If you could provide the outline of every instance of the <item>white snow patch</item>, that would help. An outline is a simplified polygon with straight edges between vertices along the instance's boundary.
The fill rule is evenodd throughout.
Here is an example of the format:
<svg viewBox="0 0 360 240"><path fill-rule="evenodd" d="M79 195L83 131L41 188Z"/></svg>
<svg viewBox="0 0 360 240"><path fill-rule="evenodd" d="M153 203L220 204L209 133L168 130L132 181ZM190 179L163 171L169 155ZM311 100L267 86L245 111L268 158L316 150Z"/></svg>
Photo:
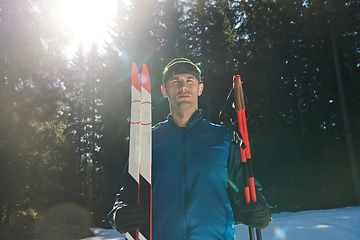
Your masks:
<svg viewBox="0 0 360 240"><path fill-rule="evenodd" d="M262 236L264 240L330 240L337 240L341 239L352 240L360 240L360 207L348 207L339 209L321 210L307 211L292 213L288 212L284 212L277 214L273 214L273 219L268 228L262 231ZM102 229L95 228L90 230L92 230L96 236L87 238L85 240L125 240L125 234L120 234L114 230ZM236 240L245 240L249 239L248 231L248 227L243 225L235 225L236 233Z"/></svg>

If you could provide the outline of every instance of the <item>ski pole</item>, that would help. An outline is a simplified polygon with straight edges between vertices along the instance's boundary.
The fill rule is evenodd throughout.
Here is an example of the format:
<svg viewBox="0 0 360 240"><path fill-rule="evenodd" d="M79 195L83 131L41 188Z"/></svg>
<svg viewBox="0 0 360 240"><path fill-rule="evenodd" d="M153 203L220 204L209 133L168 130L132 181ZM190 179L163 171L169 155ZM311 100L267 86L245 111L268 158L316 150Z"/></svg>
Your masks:
<svg viewBox="0 0 360 240"><path fill-rule="evenodd" d="M235 107L237 114L239 131L243 139L244 143L246 147L245 149L240 148L242 161L244 167L243 167L245 182L245 194L246 204L250 204L250 194L251 196L252 203L257 203L255 184L252 167L251 157L247 126L246 120L244 96L240 77L241 76L237 75L233 77L233 83L235 103ZM253 229L249 226L249 232L250 240L254 239L254 233ZM262 240L261 231L262 230L256 229L257 240ZM250 186L250 191L248 190Z"/></svg>

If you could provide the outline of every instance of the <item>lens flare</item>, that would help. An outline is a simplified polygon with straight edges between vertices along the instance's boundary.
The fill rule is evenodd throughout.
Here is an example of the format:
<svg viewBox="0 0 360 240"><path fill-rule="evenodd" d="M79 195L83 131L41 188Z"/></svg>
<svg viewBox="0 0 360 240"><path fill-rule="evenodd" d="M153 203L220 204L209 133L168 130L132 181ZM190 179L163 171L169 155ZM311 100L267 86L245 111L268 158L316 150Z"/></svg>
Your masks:
<svg viewBox="0 0 360 240"><path fill-rule="evenodd" d="M287 238L285 231L284 231L279 227L275 227L274 230L274 234L275 232L276 239L286 240Z"/></svg>
<svg viewBox="0 0 360 240"><path fill-rule="evenodd" d="M109 46L112 50L116 51L118 56L125 62L131 62L131 60L129 54L125 51L121 51L117 46L115 43L110 43Z"/></svg>
<svg viewBox="0 0 360 240"><path fill-rule="evenodd" d="M109 46L112 50L117 51L118 51L118 49L115 43L110 43Z"/></svg>
<svg viewBox="0 0 360 240"><path fill-rule="evenodd" d="M128 53L127 52L123 52L119 51L118 54L119 57L125 62L130 62L131 59L130 58Z"/></svg>
<svg viewBox="0 0 360 240"><path fill-rule="evenodd" d="M237 192L239 192L239 190L236 186L232 181L228 180L229 183L232 188Z"/></svg>
<svg viewBox="0 0 360 240"><path fill-rule="evenodd" d="M142 74L140 79L142 84L143 84L148 81L148 78L145 76L143 75Z"/></svg>

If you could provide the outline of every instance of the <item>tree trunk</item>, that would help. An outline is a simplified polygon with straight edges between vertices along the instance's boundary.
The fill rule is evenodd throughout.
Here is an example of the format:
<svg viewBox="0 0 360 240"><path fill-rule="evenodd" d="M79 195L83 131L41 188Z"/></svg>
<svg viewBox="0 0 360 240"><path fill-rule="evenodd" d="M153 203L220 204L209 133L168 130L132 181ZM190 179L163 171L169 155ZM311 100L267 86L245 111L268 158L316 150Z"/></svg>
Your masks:
<svg viewBox="0 0 360 240"><path fill-rule="evenodd" d="M339 92L340 102L342 113L344 124L347 143L349 155L351 166L351 170L355 189L356 201L357 205L360 205L360 183L359 176L354 148L350 127L350 123L348 115L344 89L341 75L339 59L333 28L331 23L331 21L329 25L330 31L332 48L334 59L336 73L337 81Z"/></svg>
<svg viewBox="0 0 360 240"><path fill-rule="evenodd" d="M272 194L273 200L272 198L273 202L272 200L274 210L277 212L276 198L275 193L275 189L274 180L273 171L271 171L271 178L272 190Z"/></svg>
<svg viewBox="0 0 360 240"><path fill-rule="evenodd" d="M10 223L10 218L13 212L13 203L11 202L11 198L9 198L9 203L8 201L7 205L6 209L7 207L6 216L4 221L4 225L9 225Z"/></svg>

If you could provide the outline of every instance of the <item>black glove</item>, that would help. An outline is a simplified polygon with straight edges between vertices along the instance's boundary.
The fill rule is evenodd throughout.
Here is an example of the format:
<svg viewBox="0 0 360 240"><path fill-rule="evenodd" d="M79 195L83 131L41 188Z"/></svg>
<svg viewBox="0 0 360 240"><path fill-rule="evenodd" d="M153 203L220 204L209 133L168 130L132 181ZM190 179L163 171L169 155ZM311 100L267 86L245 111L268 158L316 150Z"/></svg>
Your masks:
<svg viewBox="0 0 360 240"><path fill-rule="evenodd" d="M114 214L115 224L114 226L117 231L121 233L124 233L136 230L141 228L143 224L145 224L147 220L147 214L145 211L145 207L136 205L123 205L116 210Z"/></svg>
<svg viewBox="0 0 360 240"><path fill-rule="evenodd" d="M263 230L268 227L271 217L271 213L270 215L269 209L266 205L260 202L256 202L258 203L250 204L245 204L239 207L237 212L241 221L241 222L250 227Z"/></svg>

